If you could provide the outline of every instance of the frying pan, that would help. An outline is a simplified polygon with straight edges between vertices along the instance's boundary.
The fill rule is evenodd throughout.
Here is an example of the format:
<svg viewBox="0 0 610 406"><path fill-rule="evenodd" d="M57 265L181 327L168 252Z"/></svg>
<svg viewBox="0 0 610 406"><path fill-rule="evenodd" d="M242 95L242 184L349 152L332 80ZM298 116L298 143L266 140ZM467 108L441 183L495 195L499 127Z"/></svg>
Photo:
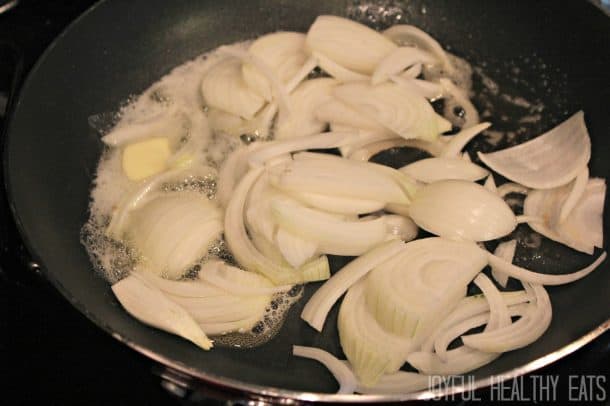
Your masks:
<svg viewBox="0 0 610 406"><path fill-rule="evenodd" d="M610 19L590 3L546 1L529 2L439 1L367 2L316 0L239 0L209 1L118 0L100 2L78 19L48 48L29 75L12 110L4 151L4 169L10 204L22 236L34 260L41 264L44 274L69 301L97 325L127 345L180 372L208 383L261 398L330 401L384 401L431 397L431 393L397 396L334 395L337 385L325 368L313 361L290 357L292 344L318 346L342 357L336 330L336 305L322 334L315 332L297 317L307 299L318 285L307 285L305 297L293 307L279 335L262 347L245 350L218 347L206 353L187 342L134 321L116 302L106 281L93 271L88 256L79 241L79 232L88 216L88 193L102 148L98 133L89 126L87 118L114 110L130 96L141 92L173 67L222 44L247 39L276 30L305 31L318 14L348 15L380 28L396 21L411 23L431 33L451 51L482 68L504 90L527 97L541 107L541 119L517 132L517 140L527 139L551 127L579 109L584 109L594 148L590 166L592 175L608 177L610 118L606 102L610 97ZM555 314L548 332L537 342L525 348L502 355L496 362L472 372L478 386L489 385L492 376L512 377L532 371L570 353L610 327L610 270L608 263L576 284L548 288ZM517 263L546 271L566 272L592 260L544 239L538 255L518 254ZM508 132L522 112L507 103L505 111L494 112L493 122ZM487 143L478 140L477 149L491 149ZM479 106L494 98L488 93L488 99L474 99ZM333 266L336 270L342 261L334 257ZM603 228L608 235L608 221Z"/></svg>

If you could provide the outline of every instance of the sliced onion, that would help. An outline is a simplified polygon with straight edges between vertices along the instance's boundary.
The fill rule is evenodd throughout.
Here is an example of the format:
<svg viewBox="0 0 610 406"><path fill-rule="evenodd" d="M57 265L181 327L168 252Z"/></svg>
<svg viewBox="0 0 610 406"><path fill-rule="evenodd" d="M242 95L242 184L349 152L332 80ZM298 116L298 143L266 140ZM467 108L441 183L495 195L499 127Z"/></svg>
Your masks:
<svg viewBox="0 0 610 406"><path fill-rule="evenodd" d="M286 90L288 93L292 93L300 83L304 81L307 77L318 65L318 60L312 56L308 58L299 71L297 71L290 81L286 85Z"/></svg>
<svg viewBox="0 0 610 406"><path fill-rule="evenodd" d="M305 192L292 191L290 195L301 202L318 209L333 213L346 214L361 214L374 212L383 209L385 203L373 200L367 200L350 198L324 195L324 194Z"/></svg>
<svg viewBox="0 0 610 406"><path fill-rule="evenodd" d="M509 194L515 193L517 194L526 195L529 193L530 189L522 185L515 183L511 182L507 182L497 187L497 192L501 197L505 197Z"/></svg>
<svg viewBox="0 0 610 406"><path fill-rule="evenodd" d="M289 115L291 110L286 87L278 78L272 69L267 65L266 61L251 53L232 47L223 46L218 49L219 52L236 58L242 62L248 64L257 69L259 73L266 77L272 87L274 99L278 104L280 110Z"/></svg>
<svg viewBox="0 0 610 406"><path fill-rule="evenodd" d="M398 47L382 59L376 67L372 75L371 82L372 85L378 85L388 80L390 76L398 74L404 70L416 64L431 64L435 62L435 60L433 56L426 52L414 47Z"/></svg>
<svg viewBox="0 0 610 406"><path fill-rule="evenodd" d="M418 232L418 228L416 224L409 218L404 216L388 214L385 214L381 216L384 218L389 235L396 237L406 242L413 240L417 237Z"/></svg>
<svg viewBox="0 0 610 406"><path fill-rule="evenodd" d="M147 138L154 137L166 137L175 140L179 139L186 134L189 126L188 119L185 115L174 109L167 109L144 120L140 121L123 124L114 128L101 139L107 145L115 147Z"/></svg>
<svg viewBox="0 0 610 406"><path fill-rule="evenodd" d="M574 181L570 190L570 192L562 206L559 215L558 223L563 223L577 204L584 194L589 180L589 172L588 167L585 167L577 176Z"/></svg>
<svg viewBox="0 0 610 406"><path fill-rule="evenodd" d="M577 176L588 163L591 153L591 143L584 120L584 113L580 111L551 130L525 143L499 151L486 154L479 152L479 157L486 165L506 178L531 188L540 189L549 189L567 184Z"/></svg>
<svg viewBox="0 0 610 406"><path fill-rule="evenodd" d="M294 285L274 286L272 282L258 273L248 272L220 261L208 261L202 267L198 275L199 279L207 282L234 295L243 296L253 296L268 295L278 293L285 292L291 289Z"/></svg>
<svg viewBox="0 0 610 406"><path fill-rule="evenodd" d="M427 33L415 26L403 24L399 24L391 27L384 31L383 35L387 37L400 46L411 45L415 46L425 51L431 52L438 60L446 71L451 72L453 67L448 58L447 55L439 43Z"/></svg>
<svg viewBox="0 0 610 406"><path fill-rule="evenodd" d="M313 359L323 364L333 375L339 383L339 389L337 393L349 394L353 393L357 386L357 380L350 368L341 361L326 351L317 348L293 345L293 355L301 357Z"/></svg>
<svg viewBox="0 0 610 406"><path fill-rule="evenodd" d="M364 82L353 82L337 86L333 93L338 99L369 118L374 120L388 129L406 139L417 138L430 141L436 139L441 131L439 127L440 120L427 100L416 93L411 92L393 83L384 83L377 86L373 86Z"/></svg>
<svg viewBox="0 0 610 406"><path fill-rule="evenodd" d="M308 208L291 199L285 198L276 198L271 201L271 209L274 217L280 226L293 233L316 244L319 251L327 254L351 256L362 254L386 239L386 224L383 218L367 221L348 221L337 219L336 217L315 209Z"/></svg>
<svg viewBox="0 0 610 406"><path fill-rule="evenodd" d="M495 182L492 174L490 174L486 179L484 184L483 186L488 190L493 193L498 193L498 189Z"/></svg>
<svg viewBox="0 0 610 406"><path fill-rule="evenodd" d="M331 99L331 93L334 87L338 83L334 79L328 78L317 78L319 79L308 80L299 85L289 97L292 109L291 115L287 117L283 114L279 114L274 133L276 139L288 138L308 135L323 132L327 124L316 117L315 112L318 106Z"/></svg>
<svg viewBox="0 0 610 406"><path fill-rule="evenodd" d="M462 346L447 352L447 361L443 361L436 354L428 352L413 352L407 357L407 361L422 374L435 375L460 375L471 371L491 362L500 356L500 353L488 353L475 350Z"/></svg>
<svg viewBox="0 0 610 406"><path fill-rule="evenodd" d="M238 116L248 119L252 119L257 112L264 106L264 99L252 91L243 80L241 72L241 63L239 59L233 58L226 58L218 63L212 68L207 73L202 80L201 89L204 100L207 105Z"/></svg>
<svg viewBox="0 0 610 406"><path fill-rule="evenodd" d="M400 168L400 170L415 179L425 183L430 183L442 180L458 179L459 180L475 181L483 178L487 176L489 172L475 164L460 159L442 158L427 158L415 162Z"/></svg>
<svg viewBox="0 0 610 406"><path fill-rule="evenodd" d="M249 168L247 156L256 148L260 146L255 143L245 148L239 148L231 152L222 164L220 169L217 183L216 200L224 207L226 207L239 179L245 175Z"/></svg>
<svg viewBox="0 0 610 406"><path fill-rule="evenodd" d="M489 318L486 313L490 311L490 304L486 297L485 298L482 294L464 297L446 318L437 326L432 334L426 339L421 348L421 352L433 352L434 345L438 338L454 325L482 315L484 316L482 324L484 324ZM510 308L511 312L515 314L520 310L520 306L533 299L525 290L521 291L501 292L502 299L506 305ZM471 320L470 325L475 324L475 326L480 325Z"/></svg>
<svg viewBox="0 0 610 406"><path fill-rule="evenodd" d="M357 162L329 156L325 159L303 160L295 160L286 166L269 169L270 182L276 187L287 192L306 192L317 193L332 196L371 200L379 200L402 204L408 204L409 196L398 179L393 176L401 173L386 166L389 172L382 171L379 165Z"/></svg>
<svg viewBox="0 0 610 406"><path fill-rule="evenodd" d="M420 95L431 101L439 100L443 95L443 90L442 86L436 83L418 79L404 77L396 75L391 75L390 78L393 82L400 86L404 87L407 91L415 93ZM448 121L450 127L441 132L449 131L451 129L451 125Z"/></svg>
<svg viewBox="0 0 610 406"><path fill-rule="evenodd" d="M314 134L294 137L283 140L272 141L264 144L249 156L249 164L254 167L261 165L273 158L284 154L307 149L327 149L339 147L358 139L359 135L357 133L337 132L323 132L325 133Z"/></svg>
<svg viewBox="0 0 610 406"><path fill-rule="evenodd" d="M318 331L322 331L323 326L328 313L337 300L355 283L370 271L380 264L384 262L398 253L404 248L404 243L398 240L394 240L385 243L375 248L361 256L353 260L337 272L317 290L305 306L301 314L301 318Z"/></svg>
<svg viewBox="0 0 610 406"><path fill-rule="evenodd" d="M397 136L393 132L387 129L373 119L363 115L346 104L338 100L334 99L322 104L317 108L315 113L318 120L322 122L329 122L334 130L336 125L346 126L352 129L367 130L380 135L393 137Z"/></svg>
<svg viewBox="0 0 610 406"><path fill-rule="evenodd" d="M449 141L443 150L440 156L447 157L454 157L458 156L466 145L476 136L483 131L491 126L491 123L486 122L478 124L471 127L463 129L457 134L453 136L447 136Z"/></svg>
<svg viewBox="0 0 610 406"><path fill-rule="evenodd" d="M345 68L364 74L372 74L375 68L382 59L397 47L394 43L379 33L355 21L340 17L327 15L317 17L307 33L306 45L309 50L323 55Z"/></svg>
<svg viewBox="0 0 610 406"><path fill-rule="evenodd" d="M248 270L258 272L272 280L276 285L280 285L327 279L330 273L327 258L323 256L305 265L297 270L271 261L257 250L248 237L243 219L246 200L248 193L253 185L262 173L263 168L258 168L250 171L243 177L233 194L225 212L225 236L226 242L239 264Z"/></svg>
<svg viewBox="0 0 610 406"><path fill-rule="evenodd" d="M406 79L414 79L418 77L422 74L422 64L415 64L400 74L398 75L394 75L395 77L397 76Z"/></svg>
<svg viewBox="0 0 610 406"><path fill-rule="evenodd" d="M143 256L143 260L149 270L158 274L162 274L172 279L178 279L206 253L211 243L217 239L222 231L221 211L203 195L191 192L161 194L131 213L127 228L128 238Z"/></svg>
<svg viewBox="0 0 610 406"><path fill-rule="evenodd" d="M381 326L393 333L414 339L416 343L421 343L432 331L438 322L440 322L465 294L467 285L487 263L484 253L473 243L451 241L440 238L427 238L409 242L401 253L373 270L366 279L366 297L367 305Z"/></svg>
<svg viewBox="0 0 610 406"><path fill-rule="evenodd" d="M516 250L517 242L515 239L499 243L494 252L494 255L508 262L512 263ZM502 287L506 288L508 281L509 276L498 269L492 266L492 270L491 273L494 278Z"/></svg>
<svg viewBox="0 0 610 406"><path fill-rule="evenodd" d="M444 90L444 94L447 98L445 107L446 111L446 115L451 114L453 110L452 106L459 106L464 110L463 123L462 128L469 128L479 123L479 115L476 109L465 92L454 84L450 79L442 78L438 80Z"/></svg>
<svg viewBox="0 0 610 406"><path fill-rule="evenodd" d="M314 256L318 250L318 244L314 242L304 238L297 234L287 231L284 227L279 227L275 236L275 241L278 248L282 255L289 264L296 268L300 267Z"/></svg>
<svg viewBox="0 0 610 406"><path fill-rule="evenodd" d="M486 241L496 239L506 235L513 231L517 224L515 216L508 205L499 197L478 184L460 180L447 180L429 184L419 189L413 198L408 212L418 226L430 232L443 237L473 241Z"/></svg>
<svg viewBox="0 0 610 406"><path fill-rule="evenodd" d="M603 215L606 187L604 178L591 178L586 185L584 192L572 210L570 214L564 221L560 222L561 211L572 194L573 187L568 185L548 190L535 190L529 193L524 202L524 214L534 217L543 218L543 222L529 222L530 227L541 234L572 248L592 255L595 247L603 247Z"/></svg>
<svg viewBox="0 0 610 406"><path fill-rule="evenodd" d="M339 336L342 349L353 368L356 375L363 386L370 386L375 385L383 374L396 372L404 364L407 354L412 351L412 344L409 339L387 332L377 322L366 306L364 292L365 282L361 280L350 288L342 302L339 312L338 321Z"/></svg>
<svg viewBox="0 0 610 406"><path fill-rule="evenodd" d="M525 290L532 291L536 298L535 304L531 305L532 309L522 316L518 321L491 331L487 331L480 333L462 336L462 340L465 346L487 352L504 352L518 349L530 344L535 341L546 331L550 324L552 316L552 309L549 297L545 289L540 285L534 285L530 286L524 283Z"/></svg>
<svg viewBox="0 0 610 406"><path fill-rule="evenodd" d="M289 82L299 71L304 64L307 58L304 50L305 44L305 35L297 32L278 32L259 37L248 47L248 52L252 55L265 62L269 69L277 78L279 83L283 85ZM257 66L254 66L250 63L244 63L242 70L243 76L245 81L251 89L264 98L269 101L273 98L274 90L268 78L260 72Z"/></svg>
<svg viewBox="0 0 610 406"><path fill-rule="evenodd" d="M489 264L504 273L512 277L528 283L544 285L560 285L570 283L582 278L595 270L606 258L606 252L603 252L592 264L580 270L571 273L558 275L554 274L545 274L534 272L512 264L492 254L488 253Z"/></svg>
<svg viewBox="0 0 610 406"><path fill-rule="evenodd" d="M331 59L328 58L322 54L314 51L311 56L316 59L318 64L320 68L331 76L338 81L343 83L353 81L366 80L370 77L346 68L338 64Z"/></svg>
<svg viewBox="0 0 610 406"><path fill-rule="evenodd" d="M185 309L171 300L157 288L134 276L129 276L111 286L116 297L129 314L146 324L180 336L192 342L204 350L209 350L213 346L212 342Z"/></svg>
<svg viewBox="0 0 610 406"><path fill-rule="evenodd" d="M123 233L127 223L130 213L156 197L158 191L164 183L179 182L192 177L207 177L216 175L216 170L206 166L195 165L191 167L185 167L174 169L158 174L139 183L137 187L123 198L113 213L110 223L106 230L106 235L114 239L119 240L123 239Z"/></svg>

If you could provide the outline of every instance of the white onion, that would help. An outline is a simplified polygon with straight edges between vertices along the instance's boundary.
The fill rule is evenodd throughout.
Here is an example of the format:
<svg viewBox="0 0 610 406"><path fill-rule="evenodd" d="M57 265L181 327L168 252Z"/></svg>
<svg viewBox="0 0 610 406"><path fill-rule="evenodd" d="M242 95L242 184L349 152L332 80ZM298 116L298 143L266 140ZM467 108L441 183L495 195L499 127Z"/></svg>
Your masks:
<svg viewBox="0 0 610 406"><path fill-rule="evenodd" d="M382 59L397 47L394 43L379 33L355 21L340 17L327 15L317 17L307 32L306 45L309 50L323 55L345 68L364 74L372 74L375 68Z"/></svg>
<svg viewBox="0 0 610 406"><path fill-rule="evenodd" d="M211 243L217 239L222 231L221 211L203 195L192 192L183 192L160 195L131 213L127 228L128 238L143 256L147 269L158 274L162 274L176 280L198 261L207 251Z"/></svg>
<svg viewBox="0 0 610 406"><path fill-rule="evenodd" d="M361 255L374 246L386 240L386 224L383 218L366 221L351 221L341 220L333 216L318 210L309 208L291 199L285 198L275 198L270 202L272 214L279 225L289 231L316 244L319 251L323 253L348 256Z"/></svg>
<svg viewBox="0 0 610 406"><path fill-rule="evenodd" d="M391 39L392 41L401 46L410 45L415 46L423 50L431 52L438 60L446 71L451 72L453 67L448 58L447 55L439 43L427 33L415 26L403 24L399 24L391 27L384 31L383 35Z"/></svg>
<svg viewBox="0 0 610 406"><path fill-rule="evenodd" d="M361 280L350 288L341 304L338 317L338 328L340 341L342 349L353 368L356 375L363 386L375 385L381 376L386 373L395 373L404 364L406 357L412 350L412 345L409 339L390 333L381 327L367 308L364 295L365 281Z"/></svg>
<svg viewBox="0 0 610 406"><path fill-rule="evenodd" d="M570 283L582 278L595 270L606 258L606 252L603 252L592 264L584 268L574 272L566 274L545 274L534 272L512 264L492 254L488 254L489 263L492 267L496 267L500 271L512 277L528 283L544 285L560 285Z"/></svg>
<svg viewBox="0 0 610 406"><path fill-rule="evenodd" d="M458 134L451 136L445 136L449 140L442 152L440 156L447 157L454 157L458 156L466 145L476 136L483 131L491 126L491 123L486 122L478 124L471 127L462 129Z"/></svg>
<svg viewBox="0 0 610 406"><path fill-rule="evenodd" d="M123 307L133 316L144 323L180 336L192 342L204 350L209 350L213 345L211 341L184 308L172 301L157 288L132 275L112 285L112 291Z"/></svg>
<svg viewBox="0 0 610 406"><path fill-rule="evenodd" d="M323 364L333 375L338 381L340 386L337 393L352 394L356 388L357 384L357 380L350 368L331 354L323 350L317 348L293 345L293 355L301 357L313 359Z"/></svg>
<svg viewBox="0 0 610 406"><path fill-rule="evenodd" d="M416 93L410 92L404 88L393 83L384 83L377 86L373 86L364 82L353 82L337 86L334 91L334 95L340 100L362 114L375 121L404 138L418 138L430 141L436 139L441 131L439 123L447 121L443 119L437 122L437 115L426 99Z"/></svg>
<svg viewBox="0 0 610 406"><path fill-rule="evenodd" d="M355 72L340 65L328 58L322 54L314 51L311 56L316 60L319 67L331 76L338 81L343 83L346 82L362 80L367 80L370 78L368 76Z"/></svg>
<svg viewBox="0 0 610 406"><path fill-rule="evenodd" d="M430 232L443 237L469 240L474 241L486 241L499 238L508 234L513 231L517 224L515 216L509 207L500 197L481 186L475 183L458 180L447 180L429 184L419 189L413 198L408 212L418 226Z"/></svg>
<svg viewBox="0 0 610 406"><path fill-rule="evenodd" d="M326 149L335 148L349 143L359 138L358 133L336 132L324 132L326 133L313 134L298 136L282 140L276 140L265 143L253 153L251 153L248 159L251 166L255 167L264 164L272 158L288 153L309 149Z"/></svg>
<svg viewBox="0 0 610 406"><path fill-rule="evenodd" d="M606 187L604 178L592 178L587 183L581 196L563 222L560 221L562 210L571 195L572 185L566 185L558 188L547 190L534 190L530 192L524 202L524 214L534 217L543 218L543 222L529 222L530 227L542 235L566 245L572 248L592 255L595 247L603 247L603 215Z"/></svg>
<svg viewBox="0 0 610 406"><path fill-rule="evenodd" d="M324 195L324 194L305 192L291 191L290 195L301 202L318 209L333 213L346 214L361 214L374 212L383 209L385 203L379 201L358 199Z"/></svg>
<svg viewBox="0 0 610 406"><path fill-rule="evenodd" d="M114 147L141 140L146 138L163 136L174 140L178 140L187 133L189 125L188 118L181 112L174 109L166 109L155 115L144 120L118 126L102 137L102 141L107 145Z"/></svg>
<svg viewBox="0 0 610 406"><path fill-rule="evenodd" d="M301 314L301 318L318 331L322 331L323 326L328 313L337 300L355 283L370 271L380 264L384 262L398 253L404 248L404 243L398 240L394 240L385 243L373 249L361 256L353 260L338 271L315 292L305 306Z"/></svg>
<svg viewBox="0 0 610 406"><path fill-rule="evenodd" d="M506 241L499 243L494 252L494 255L508 262L512 263L516 251L517 241L513 239L513 240ZM492 266L492 270L491 273L494 278L502 287L506 288L508 281L509 276L498 269Z"/></svg>
<svg viewBox="0 0 610 406"><path fill-rule="evenodd" d="M415 179L425 183L430 183L442 180L458 179L459 180L475 181L483 178L487 176L489 172L475 164L460 159L444 158L441 157L437 158L429 158L420 160L398 169Z"/></svg>
<svg viewBox="0 0 610 406"><path fill-rule="evenodd" d="M346 104L338 100L334 99L322 104L317 108L315 113L318 120L322 122L326 122L330 123L334 131L336 125L346 126L352 129L367 130L380 135L393 137L397 136L391 130L387 129L373 119L363 115Z"/></svg>
<svg viewBox="0 0 610 406"><path fill-rule="evenodd" d="M530 290L536 295L535 304L530 305L530 310L526 313L517 321L506 326L501 326L497 329L480 333L462 336L462 340L465 346L487 352L504 352L518 349L530 344L535 341L546 331L550 324L552 316L552 309L550 299L544 288L540 285L536 285L530 286L526 283L524 286L526 290Z"/></svg>
<svg viewBox="0 0 610 406"><path fill-rule="evenodd" d="M248 193L261 174L264 168L258 168L249 171L242 179L235 190L225 212L225 238L229 248L240 265L248 270L258 272L269 278L277 285L300 283L306 281L327 279L330 273L327 258L322 257L309 263L298 269L275 263L258 251L248 237L243 218L245 205Z"/></svg>
<svg viewBox="0 0 610 406"><path fill-rule="evenodd" d="M255 93L247 86L242 77L240 60L235 58L226 58L218 63L207 72L202 81L201 90L204 100L207 105L238 116L248 119L252 119L257 112L262 108L265 102L263 98Z"/></svg>
<svg viewBox="0 0 610 406"><path fill-rule="evenodd" d="M439 81L444 90L444 94L451 102L454 105L460 106L464 111L463 124L462 128L469 128L479 123L479 115L475 107L470 100L467 94L462 89L458 87L449 79L443 78L439 79Z"/></svg>
<svg viewBox="0 0 610 406"><path fill-rule="evenodd" d="M398 47L382 59L376 67L372 75L371 80L371 85L377 85L389 79L390 76L398 74L404 70L416 64L432 64L435 60L433 56L426 52L414 47Z"/></svg>
<svg viewBox="0 0 610 406"><path fill-rule="evenodd" d="M409 337L420 343L430 334L438 322L440 322L465 294L467 285L487 263L485 255L474 243L452 241L437 237L412 241L406 244L402 252L373 270L366 279L366 304L382 327L389 331L402 336Z"/></svg>
<svg viewBox="0 0 610 406"><path fill-rule="evenodd" d="M563 223L577 204L584 194L589 180L589 172L588 167L585 167L577 176L573 182L570 192L564 202L561 208L559 216L558 223Z"/></svg>
<svg viewBox="0 0 610 406"><path fill-rule="evenodd" d="M315 114L317 107L322 104L331 99L331 93L334 87L337 83L334 79L326 78L320 78L306 81L296 88L289 98L292 110L290 116L281 113L276 121L274 134L277 139L296 137L309 135L322 132L326 128L327 123L318 119Z"/></svg>
<svg viewBox="0 0 610 406"><path fill-rule="evenodd" d="M443 96L443 89L441 85L431 82L413 78L407 78L396 75L391 75L390 78L393 82L403 87L407 90L418 94L431 101L435 101ZM452 128L450 123L448 121L448 128L444 131L440 131L443 132L448 131Z"/></svg>
<svg viewBox="0 0 610 406"><path fill-rule="evenodd" d="M486 165L506 178L531 188L540 189L549 189L567 184L577 176L588 163L591 153L591 143L584 120L584 113L580 111L551 130L527 142L499 151L486 154L479 152L479 157Z"/></svg>
<svg viewBox="0 0 610 406"><path fill-rule="evenodd" d="M279 227L275 235L275 242L284 259L291 265L296 268L301 266L315 255L318 249L318 244L299 235L288 231L284 227Z"/></svg>
<svg viewBox="0 0 610 406"><path fill-rule="evenodd" d="M304 64L307 58L304 50L305 44L305 34L294 32L278 32L259 37L248 47L248 52L264 62L282 85L288 83L299 71ZM251 89L264 98L269 101L272 99L274 91L272 86L268 78L260 72L258 68L250 63L244 63L242 67L242 73L245 81Z"/></svg>

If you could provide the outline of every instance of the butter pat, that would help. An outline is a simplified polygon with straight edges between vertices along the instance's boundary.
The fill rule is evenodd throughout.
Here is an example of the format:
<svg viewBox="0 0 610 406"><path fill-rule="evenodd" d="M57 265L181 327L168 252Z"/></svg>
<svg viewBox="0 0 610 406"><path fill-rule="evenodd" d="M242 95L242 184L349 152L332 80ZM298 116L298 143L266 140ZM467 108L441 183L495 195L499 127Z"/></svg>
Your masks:
<svg viewBox="0 0 610 406"><path fill-rule="evenodd" d="M167 161L171 154L169 139L165 137L156 137L133 143L126 146L123 151L122 160L123 171L129 179L136 181L140 180L161 172L167 168Z"/></svg>

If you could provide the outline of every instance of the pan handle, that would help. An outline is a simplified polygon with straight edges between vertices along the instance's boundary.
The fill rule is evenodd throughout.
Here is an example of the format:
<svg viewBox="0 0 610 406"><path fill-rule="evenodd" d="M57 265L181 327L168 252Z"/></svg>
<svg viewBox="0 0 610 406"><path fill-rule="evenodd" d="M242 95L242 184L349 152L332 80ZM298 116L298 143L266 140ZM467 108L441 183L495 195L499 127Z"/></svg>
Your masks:
<svg viewBox="0 0 610 406"><path fill-rule="evenodd" d="M160 384L168 393L177 398L182 400L183 404L192 405L208 405L213 400L215 404L223 404L227 406L268 406L278 404L278 398L267 398L256 395L227 388L200 380L194 378L167 366L158 365L153 368L153 373L159 376L161 380ZM298 405L302 403L292 400L284 404Z"/></svg>

